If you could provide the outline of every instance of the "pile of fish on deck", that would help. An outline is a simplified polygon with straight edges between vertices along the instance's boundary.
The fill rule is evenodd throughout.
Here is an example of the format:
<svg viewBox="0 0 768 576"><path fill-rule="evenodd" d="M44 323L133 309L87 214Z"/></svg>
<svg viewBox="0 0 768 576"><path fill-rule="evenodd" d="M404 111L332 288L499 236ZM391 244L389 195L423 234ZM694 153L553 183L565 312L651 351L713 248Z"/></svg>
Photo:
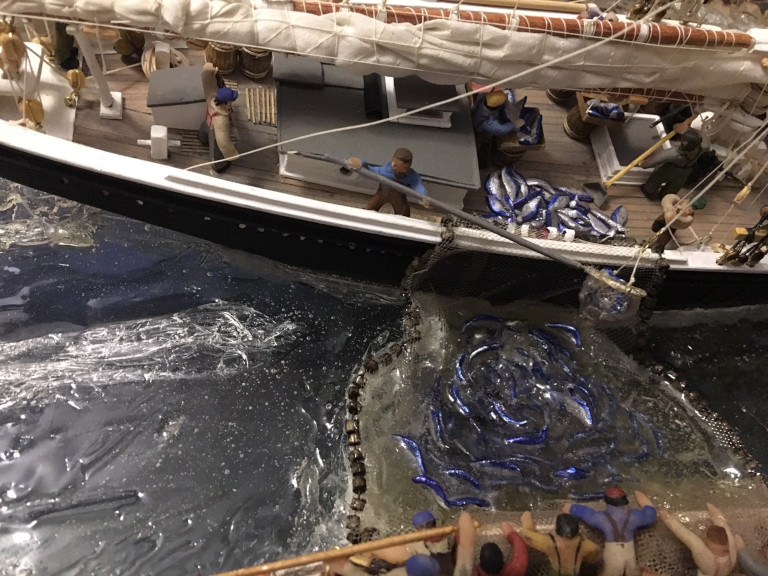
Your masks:
<svg viewBox="0 0 768 576"><path fill-rule="evenodd" d="M542 179L526 178L510 165L491 173L486 180L485 185L488 205L492 212L489 217L502 222L506 222L508 227L517 225L546 231L546 237L552 239L563 238L567 240L578 238L603 241L616 237L624 236L626 232L627 210L622 206L617 207L610 216L589 205L594 203L593 197L587 194L555 186Z"/></svg>

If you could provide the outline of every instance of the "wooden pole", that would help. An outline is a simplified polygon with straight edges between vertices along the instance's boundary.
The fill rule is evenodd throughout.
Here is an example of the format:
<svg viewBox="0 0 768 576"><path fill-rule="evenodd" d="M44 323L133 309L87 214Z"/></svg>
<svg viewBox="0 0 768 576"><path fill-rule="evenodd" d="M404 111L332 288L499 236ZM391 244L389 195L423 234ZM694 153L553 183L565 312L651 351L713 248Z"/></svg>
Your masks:
<svg viewBox="0 0 768 576"><path fill-rule="evenodd" d="M678 133L672 130L649 148L632 161L615 175L605 182L604 187L608 188L628 172L658 149L666 142ZM697 115L695 115L690 117L683 122L688 127L690 124Z"/></svg>
<svg viewBox="0 0 768 576"><path fill-rule="evenodd" d="M549 11L577 14L586 11L585 4L581 3L566 2L557 0L464 0L463 4L468 4L515 9L519 9Z"/></svg>
<svg viewBox="0 0 768 576"><path fill-rule="evenodd" d="M253 576L318 562L346 558L353 555L378 550L384 548L406 544L439 536L445 536L456 531L457 527L453 525L447 525L434 528L390 537L349 546L319 552L236 570L217 574L213 576Z"/></svg>
<svg viewBox="0 0 768 576"><path fill-rule="evenodd" d="M380 4L346 4L315 0L293 0L293 10L310 14L321 15L347 10L377 19L383 11L388 23L408 23L416 25L435 19L446 20L456 17L462 21L525 33L542 33L560 37L578 38L596 40L613 37L617 40L660 46L673 46L677 48L696 46L711 48L752 49L756 40L749 34L736 31L724 31L654 23L646 24L632 21L624 22L611 22L604 20L587 20L568 15L557 17L496 12L459 10L457 14L451 9L398 6L387 6L383 10Z"/></svg>

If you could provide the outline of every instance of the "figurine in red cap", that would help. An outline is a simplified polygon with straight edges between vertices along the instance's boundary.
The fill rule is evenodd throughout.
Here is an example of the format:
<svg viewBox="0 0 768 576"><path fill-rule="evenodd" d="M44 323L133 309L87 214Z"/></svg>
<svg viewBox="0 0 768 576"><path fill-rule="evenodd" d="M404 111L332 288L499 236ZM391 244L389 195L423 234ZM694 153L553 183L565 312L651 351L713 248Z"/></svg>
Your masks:
<svg viewBox="0 0 768 576"><path fill-rule="evenodd" d="M228 159L237 156L238 152L230 137L230 117L232 104L238 97L237 91L225 86L220 86L217 77L217 69L210 62L206 62L202 71L201 76L206 103L206 116L200 127L198 137L201 144L209 146L211 160L215 161L212 168L216 173L222 172L228 168L231 163Z"/></svg>
<svg viewBox="0 0 768 576"><path fill-rule="evenodd" d="M600 576L640 576L641 572L638 566L634 546L634 538L637 531L653 524L656 519L656 510L647 496L639 491L635 491L636 500L641 509L630 508L627 496L621 488L612 487L605 491L604 499L606 506L605 510L598 511L586 506L566 503L562 510L576 517L588 525L601 531L606 539L603 554L603 565L600 571Z"/></svg>

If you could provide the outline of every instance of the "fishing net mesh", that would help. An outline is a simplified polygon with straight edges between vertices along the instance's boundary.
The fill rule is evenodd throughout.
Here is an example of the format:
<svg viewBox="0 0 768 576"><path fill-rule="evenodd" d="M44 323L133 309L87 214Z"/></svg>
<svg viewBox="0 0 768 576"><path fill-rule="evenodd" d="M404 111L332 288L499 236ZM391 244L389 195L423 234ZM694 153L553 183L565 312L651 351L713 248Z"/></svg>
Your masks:
<svg viewBox="0 0 768 576"><path fill-rule="evenodd" d="M419 268L406 277L404 284L410 300L418 302L420 293L431 293L455 299L469 297L482 299L494 304L523 300L541 302L579 309L592 320L625 352L634 352L643 346L647 322L655 306L656 296L664 278L666 264L661 258L643 257L635 267L638 252L636 247L603 246L595 243L580 244L580 249L586 248L587 262L616 261L616 265L609 268L595 264L593 268L608 270L611 276L641 289L649 295L645 298L631 297L616 291L609 284L587 276L583 271L529 252L521 257L457 248L452 232L456 225L471 230L479 237L494 237L493 232L478 229L470 223L445 217L443 241L423 257ZM541 246L562 248L563 241L544 241Z"/></svg>
<svg viewBox="0 0 768 576"><path fill-rule="evenodd" d="M353 378L355 433L350 452L351 474L359 479L352 485L349 539L352 543L413 532L410 515L426 506L445 524L455 522L461 507L443 506L425 486L414 488L410 478L416 473L410 455L393 450L392 435L411 423L410 430L429 454L430 448L417 430L431 427L428 418L419 413L419 393L400 399L407 387L411 393L440 370L440 358L447 359L449 354L429 356L429 341L443 337L446 319L455 313L456 301L482 301L492 309L502 310L510 302L527 301L579 314L618 349L633 355L641 349L647 323L665 272L663 261L644 261L636 268L616 266L611 273L627 281L633 273L635 285L649 292L645 300L625 298L598 281L593 283L581 270L543 259L523 258L471 251L457 247L451 230L458 222L447 218L442 242L413 265L402 286L408 301L404 317L405 335L402 341L373 352ZM695 533L702 536L710 522L705 504L712 501L724 514L733 533L741 535L747 548L758 558L768 539L768 493L757 463L749 457L736 433L716 414L694 400L673 373L658 373L652 377L648 389L638 384L637 393L654 395L654 387L666 400L649 400L654 419L677 404L682 411L669 417L677 422L678 436L700 438L703 444L687 453L682 445L666 449L678 451L672 464L664 463L653 474L670 474L665 478L642 474L624 486L634 507L633 487L653 493L655 506L664 507ZM519 528L522 511L531 510L540 533L554 532L555 519L567 499L562 494L540 498L529 493L521 498L496 498L491 508L468 507L479 524L476 553L484 542L495 541L509 558L513 551L502 535L501 522L506 521ZM692 574L696 568L690 551L658 520L655 525L638 533L635 540L637 559L648 575ZM548 562L543 554L531 550L528 574L547 575ZM581 523L582 535L602 545L602 534ZM368 465L367 486L359 483L360 465L356 458ZM586 564L583 573L597 573L597 568ZM620 393L634 395L632 383ZM600 509L605 505L598 501L588 505ZM670 445L682 440L669 437Z"/></svg>

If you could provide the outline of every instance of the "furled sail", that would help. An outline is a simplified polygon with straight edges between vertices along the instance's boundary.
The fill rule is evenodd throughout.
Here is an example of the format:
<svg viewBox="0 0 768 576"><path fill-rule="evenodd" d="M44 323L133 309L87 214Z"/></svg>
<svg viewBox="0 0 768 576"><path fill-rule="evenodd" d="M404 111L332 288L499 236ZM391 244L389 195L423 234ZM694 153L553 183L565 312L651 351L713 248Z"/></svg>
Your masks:
<svg viewBox="0 0 768 576"><path fill-rule="evenodd" d="M172 33L183 36L312 56L365 73L375 71L396 76L415 74L436 83L456 83L472 80L484 83L509 79L513 85L552 88L652 88L730 101L741 101L754 85L763 86L768 79L760 60L767 54L755 46L754 38L748 33L629 22L613 24L595 20L577 20L573 15L492 10L453 10L453 5L415 0L408 5L339 3L307 1L285 2L263 2L259 0L186 0L143 2L132 0L0 0L0 14L32 15Z"/></svg>

